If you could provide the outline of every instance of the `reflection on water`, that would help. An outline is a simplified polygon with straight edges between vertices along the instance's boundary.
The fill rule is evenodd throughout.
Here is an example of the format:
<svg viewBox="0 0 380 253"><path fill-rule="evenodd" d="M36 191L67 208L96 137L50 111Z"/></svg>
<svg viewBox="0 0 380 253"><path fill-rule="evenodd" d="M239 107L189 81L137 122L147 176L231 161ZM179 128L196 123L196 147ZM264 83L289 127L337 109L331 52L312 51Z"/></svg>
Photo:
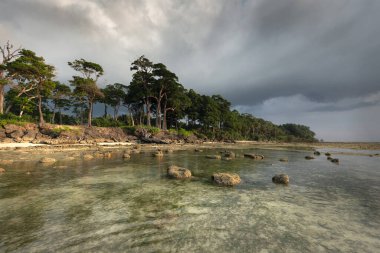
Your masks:
<svg viewBox="0 0 380 253"><path fill-rule="evenodd" d="M134 155L128 162L121 159L62 162L58 165L67 165L66 170L25 162L12 165L0 178L0 251L39 252L53 251L68 252L100 251L127 252L280 252L376 252L380 245L380 171L378 165L380 158L342 155L335 156L341 160L339 166L330 162L323 155L312 161L303 158L311 152L288 150L253 150L265 155L266 160L258 161L240 157L232 161L210 160L203 158L207 154L213 154L218 150L210 150L203 153L195 153L191 151L182 151L167 155L162 159L153 158L148 154ZM210 181L210 175L217 171L228 171L240 174L243 184L233 188L215 186ZM166 168L170 163L192 169L194 180L172 180L165 177ZM289 186L274 185L270 178L277 173L289 174L291 182ZM277 160L286 156L290 162L282 163ZM237 150L238 155L248 150Z"/></svg>

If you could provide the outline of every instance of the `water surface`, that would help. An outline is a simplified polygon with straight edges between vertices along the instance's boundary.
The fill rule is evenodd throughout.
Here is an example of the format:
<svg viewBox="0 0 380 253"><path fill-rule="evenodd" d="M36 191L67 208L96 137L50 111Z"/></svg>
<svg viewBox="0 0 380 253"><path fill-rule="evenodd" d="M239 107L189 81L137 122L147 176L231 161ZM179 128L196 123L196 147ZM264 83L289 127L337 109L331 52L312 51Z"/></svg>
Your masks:
<svg viewBox="0 0 380 253"><path fill-rule="evenodd" d="M207 154L214 154L220 151L215 149L199 153L191 151L179 151L159 159L153 157L148 153L132 155L130 160L125 161L120 157L109 160L103 160L62 162L49 166L29 162L15 163L0 177L0 252L202 252L377 252L380 246L380 158L374 157L341 155L335 156L341 160L339 166L328 161L324 155L310 161L303 158L311 151L281 150L235 150L238 155L248 151L266 155L264 161L256 161L240 157L232 161L211 160L203 158ZM243 182L237 187L218 187L209 180L212 172L233 171L241 176ZM166 169L171 163L191 169L195 178L191 180L172 180L165 177ZM284 172L290 176L290 186L275 185L271 181L272 175ZM286 156L290 162L282 163L277 160ZM66 169L52 168L58 165L67 165Z"/></svg>

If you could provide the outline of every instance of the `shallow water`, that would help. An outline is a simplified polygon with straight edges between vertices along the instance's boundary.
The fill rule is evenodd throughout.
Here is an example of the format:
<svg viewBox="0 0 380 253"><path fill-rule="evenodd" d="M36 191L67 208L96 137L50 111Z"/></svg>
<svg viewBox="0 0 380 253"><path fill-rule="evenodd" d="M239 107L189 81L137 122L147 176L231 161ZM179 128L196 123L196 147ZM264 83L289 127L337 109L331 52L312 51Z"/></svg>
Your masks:
<svg viewBox="0 0 380 253"><path fill-rule="evenodd" d="M303 158L311 151L242 149L235 152L241 154L247 151L265 154L265 161L256 161L241 157L231 161L211 160L203 158L207 154L215 154L219 150L210 150L200 153L189 151L179 151L159 159L152 157L150 153L132 155L130 160L124 161L120 158L105 160L61 162L57 165L67 165L66 170L29 162L17 163L7 168L7 172L0 176L0 252L184 252L378 252L380 245L380 158L343 155L333 156L340 159L339 166L328 161L324 155L310 161ZM238 172L243 182L234 188L216 186L210 182L211 173L220 171ZM172 180L165 177L166 169L171 163L191 169L195 178L191 180ZM272 175L284 172L290 176L290 186L275 185L271 181ZM290 162L282 163L277 160L286 156Z"/></svg>

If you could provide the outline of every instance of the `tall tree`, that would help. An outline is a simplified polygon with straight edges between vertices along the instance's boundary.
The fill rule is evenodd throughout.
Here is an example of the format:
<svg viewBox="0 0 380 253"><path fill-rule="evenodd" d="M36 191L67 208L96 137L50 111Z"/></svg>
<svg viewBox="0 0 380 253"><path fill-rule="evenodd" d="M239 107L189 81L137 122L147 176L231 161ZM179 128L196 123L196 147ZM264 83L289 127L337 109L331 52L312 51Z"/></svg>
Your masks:
<svg viewBox="0 0 380 253"><path fill-rule="evenodd" d="M114 108L114 113L113 117L116 121L117 119L119 110L123 103L126 95L126 91L127 86L124 85L119 83L116 83L112 85L111 84L106 86L102 91L104 95L103 103L107 104L105 105L109 105Z"/></svg>
<svg viewBox="0 0 380 253"><path fill-rule="evenodd" d="M84 94L88 104L88 127L91 127L92 120L93 106L96 100L104 97L104 95L98 87L97 84L98 78L104 74L104 70L99 64L87 61L83 59L79 59L72 62L68 62L68 65L72 67L75 70L81 73L83 77L77 76L73 76L73 80L70 81L71 85L75 87L73 92Z"/></svg>
<svg viewBox="0 0 380 253"><path fill-rule="evenodd" d="M51 102L53 107L52 110L53 110L52 123L55 123L55 116L58 110L59 116L59 124L62 124L62 109L68 108L70 104L71 104L69 99L71 94L71 90L69 86L56 81L55 83L55 87L52 92L51 98Z"/></svg>
<svg viewBox="0 0 380 253"><path fill-rule="evenodd" d="M152 87L152 96L156 101L156 127L161 128L162 124L161 115L163 109L164 115L164 127L166 130L166 114L167 100L171 98L168 95L168 93L172 93L174 95L179 88L180 84L178 82L178 77L174 73L167 69L167 68L163 63L153 64L153 68L154 81ZM165 100L164 104L165 108L162 108L162 101Z"/></svg>
<svg viewBox="0 0 380 253"><path fill-rule="evenodd" d="M4 114L4 102L5 88L9 83L11 78L7 78L6 72L6 68L7 64L18 57L21 50L21 48L19 48L15 49L13 45L8 41L4 46L0 46L0 50L2 58L0 62L0 114Z"/></svg>
<svg viewBox="0 0 380 253"><path fill-rule="evenodd" d="M144 56L142 56L132 62L130 70L135 72L133 75L132 80L129 87L129 91L137 95L141 95L141 99L145 106L147 121L147 125L150 126L151 124L151 109L152 101L151 103L152 97L152 85L154 81L153 74L153 63ZM141 92L136 91L140 90Z"/></svg>
<svg viewBox="0 0 380 253"><path fill-rule="evenodd" d="M44 58L36 55L33 51L22 49L20 52L20 56L15 60L7 64L7 70L9 75L20 83L29 87L29 93L23 92L33 98L37 98L37 102L39 117L39 122L41 126L45 123L42 108L42 100L50 95L56 84L51 80L54 76L54 67L50 65L46 64Z"/></svg>

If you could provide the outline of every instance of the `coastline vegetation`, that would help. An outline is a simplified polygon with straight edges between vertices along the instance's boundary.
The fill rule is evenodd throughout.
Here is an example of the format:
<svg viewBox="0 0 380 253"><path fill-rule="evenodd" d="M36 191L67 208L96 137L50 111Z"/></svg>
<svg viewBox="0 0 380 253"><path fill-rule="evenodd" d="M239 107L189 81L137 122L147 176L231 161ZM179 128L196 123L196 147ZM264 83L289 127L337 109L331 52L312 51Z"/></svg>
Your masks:
<svg viewBox="0 0 380 253"><path fill-rule="evenodd" d="M179 82L179 78L162 63L154 63L144 56L139 57L131 64L132 80L129 85L119 83L109 84L103 88L99 87L98 79L105 74L101 65L84 59L77 59L67 63L75 72L72 78L65 83L56 80L55 67L46 63L44 58L29 50L21 48L16 49L8 42L0 48L2 58L0 62L0 125L15 124L37 123L41 126L47 122L52 124L67 125L81 125L105 127L119 127L132 134L136 128L144 128L150 133L155 134L161 131L169 131L185 138L193 134L200 138L205 138L213 140L254 140L258 141L315 142L315 133L311 131L309 127L303 125L291 124L278 125L247 113L241 113L231 107L231 103L220 95L202 95L191 89L187 89ZM104 113L102 117L93 118L94 104L100 104L104 106ZM54 131L63 131L70 128L64 126L58 128Z"/></svg>

